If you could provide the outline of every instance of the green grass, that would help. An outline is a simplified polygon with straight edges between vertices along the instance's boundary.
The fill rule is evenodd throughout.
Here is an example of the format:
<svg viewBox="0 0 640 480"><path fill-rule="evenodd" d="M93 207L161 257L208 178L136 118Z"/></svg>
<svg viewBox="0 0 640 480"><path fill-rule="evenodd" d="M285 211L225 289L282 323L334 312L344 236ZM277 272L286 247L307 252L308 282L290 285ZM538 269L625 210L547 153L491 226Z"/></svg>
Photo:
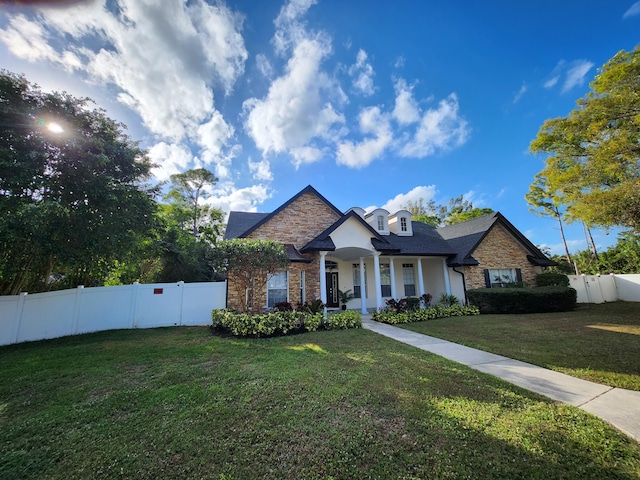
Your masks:
<svg viewBox="0 0 640 480"><path fill-rule="evenodd" d="M551 401L465 367L364 330L318 332L279 338L242 340L213 337L205 327L105 332L0 348L0 479L204 478L209 479L422 479L426 478L569 479L640 478L640 445L600 420L576 408Z"/></svg>
<svg viewBox="0 0 640 480"><path fill-rule="evenodd" d="M407 329L541 366L591 381L625 389L640 390L640 303L624 302L615 302L603 304L581 305L573 312L517 315L486 315L441 319L404 325Z"/></svg>

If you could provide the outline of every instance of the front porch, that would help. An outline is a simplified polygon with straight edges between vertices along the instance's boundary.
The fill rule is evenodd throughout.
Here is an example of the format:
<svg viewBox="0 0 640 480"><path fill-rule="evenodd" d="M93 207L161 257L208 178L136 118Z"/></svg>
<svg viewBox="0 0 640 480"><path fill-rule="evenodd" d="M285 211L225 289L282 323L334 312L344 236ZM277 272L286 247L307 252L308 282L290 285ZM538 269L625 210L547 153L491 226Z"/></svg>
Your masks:
<svg viewBox="0 0 640 480"><path fill-rule="evenodd" d="M443 294L455 294L464 290L460 277L456 286L456 280L452 289L452 281L446 257L420 257L384 255L377 251L359 248L348 247L329 251L319 251L319 275L321 299L328 309L337 309L341 307L340 299L338 290L345 291L350 290L355 297L346 304L348 309L357 309L364 315L373 310L384 308L388 299L397 299L405 297L419 297L428 292L436 300Z"/></svg>

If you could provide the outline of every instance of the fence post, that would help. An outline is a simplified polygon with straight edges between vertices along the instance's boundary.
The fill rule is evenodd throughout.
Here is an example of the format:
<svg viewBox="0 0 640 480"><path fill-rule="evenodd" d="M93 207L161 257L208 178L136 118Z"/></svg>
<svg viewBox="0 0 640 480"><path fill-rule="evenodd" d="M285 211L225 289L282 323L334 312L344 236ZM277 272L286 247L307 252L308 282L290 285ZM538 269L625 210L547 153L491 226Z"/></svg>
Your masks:
<svg viewBox="0 0 640 480"><path fill-rule="evenodd" d="M19 337L20 329L22 321L24 306L25 301L28 294L27 292L20 292L14 318L12 329L12 333L13 343L19 343Z"/></svg>
<svg viewBox="0 0 640 480"><path fill-rule="evenodd" d="M84 289L84 285L78 285L76 291L72 321L71 332L74 336L77 333L81 303L81 295Z"/></svg>
<svg viewBox="0 0 640 480"><path fill-rule="evenodd" d="M131 297L129 311L129 320L130 328L136 328L135 324L137 305L137 300L139 284L137 281L132 284L132 288Z"/></svg>
<svg viewBox="0 0 640 480"><path fill-rule="evenodd" d="M177 285L179 287L183 287L181 288L180 289L180 309L178 323L179 326L182 326L183 317L184 299L184 292L185 290L184 285L184 281L179 281Z"/></svg>

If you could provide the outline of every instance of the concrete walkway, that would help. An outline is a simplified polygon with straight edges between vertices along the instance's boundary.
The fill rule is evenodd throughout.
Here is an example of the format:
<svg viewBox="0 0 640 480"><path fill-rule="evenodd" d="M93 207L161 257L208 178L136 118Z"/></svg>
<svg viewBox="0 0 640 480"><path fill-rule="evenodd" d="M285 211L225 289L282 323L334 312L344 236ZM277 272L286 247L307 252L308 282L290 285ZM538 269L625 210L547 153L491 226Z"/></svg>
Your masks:
<svg viewBox="0 0 640 480"><path fill-rule="evenodd" d="M455 343L402 329L394 326L373 321L369 315L363 315L363 328L465 365L476 370L495 376L520 387L543 395L554 400L576 406L603 419L634 439L640 442L640 392L611 387L580 379L544 368L498 355L471 348Z"/></svg>

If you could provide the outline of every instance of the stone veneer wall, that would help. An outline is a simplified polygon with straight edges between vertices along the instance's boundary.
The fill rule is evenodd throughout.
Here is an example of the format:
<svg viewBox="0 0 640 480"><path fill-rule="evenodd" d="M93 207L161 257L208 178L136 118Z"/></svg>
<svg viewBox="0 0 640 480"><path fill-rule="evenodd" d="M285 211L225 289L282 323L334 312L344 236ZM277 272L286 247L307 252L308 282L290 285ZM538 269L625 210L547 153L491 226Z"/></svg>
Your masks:
<svg viewBox="0 0 640 480"><path fill-rule="evenodd" d="M517 268L521 269L522 279L527 285L534 285L536 275L542 272L542 268L533 265L528 261L527 256L530 252L523 247L521 243L517 240L500 224L496 224L472 254L475 259L479 261L479 266L465 266L465 278L467 289L484 288L485 284L484 269L502 269Z"/></svg>
<svg viewBox="0 0 640 480"><path fill-rule="evenodd" d="M338 220L340 216L323 201L312 193L308 191L250 234L247 238L276 240L286 244L293 244L298 250ZM313 263L291 263L289 267L289 300L295 306L300 298L300 271L305 270L306 292L306 300L311 301L320 298L319 269L319 254L306 254L305 257L312 259ZM256 311L262 311L266 304L266 279L262 280L256 279L255 290ZM227 304L229 308L240 309L240 303L233 285L229 285Z"/></svg>

